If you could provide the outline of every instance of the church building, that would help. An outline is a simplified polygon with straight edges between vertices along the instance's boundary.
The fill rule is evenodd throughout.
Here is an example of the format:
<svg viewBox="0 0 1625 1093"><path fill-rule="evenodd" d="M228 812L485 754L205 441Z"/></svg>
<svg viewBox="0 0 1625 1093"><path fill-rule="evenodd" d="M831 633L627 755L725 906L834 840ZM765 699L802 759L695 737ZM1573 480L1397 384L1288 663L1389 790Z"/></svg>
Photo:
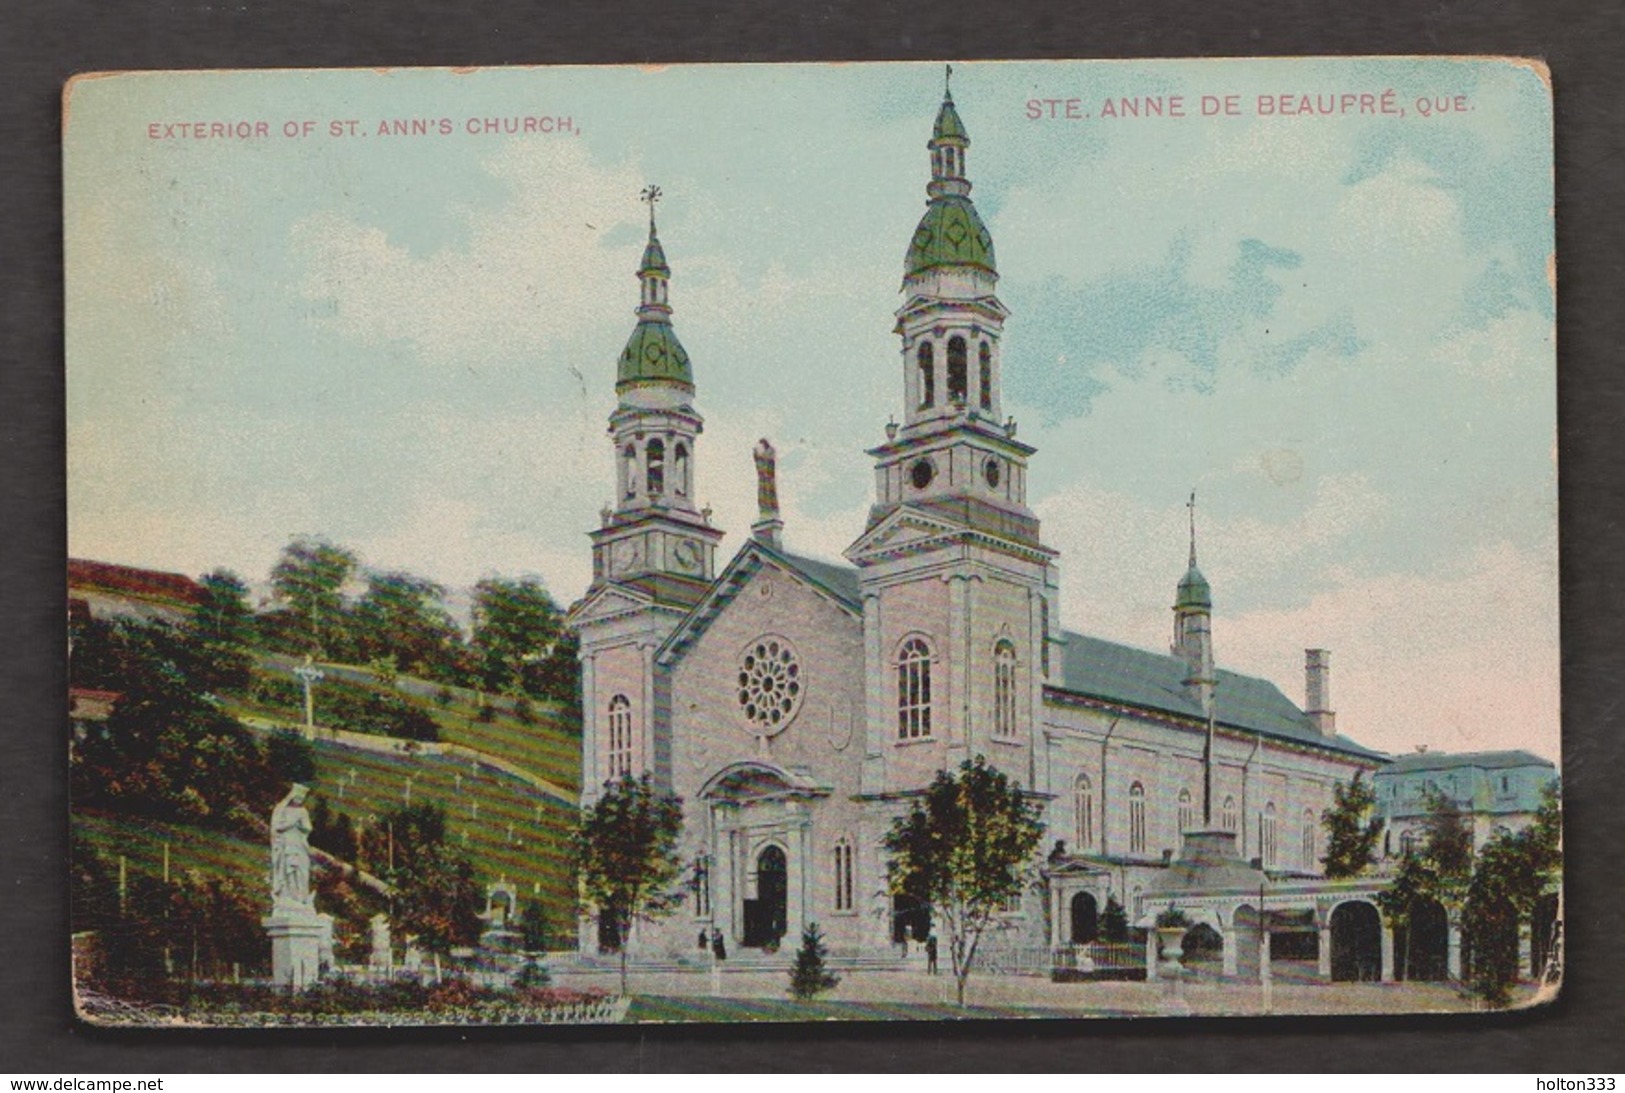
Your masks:
<svg viewBox="0 0 1625 1093"><path fill-rule="evenodd" d="M931 932L929 911L888 895L881 837L937 772L981 754L1042 800L1047 828L1034 889L1009 905L993 946L1034 949L1089 940L1110 897L1136 918L1180 854L1183 833L1213 829L1234 833L1235 855L1274 882L1319 876L1320 820L1336 785L1387 760L1336 732L1326 651L1307 652L1304 708L1270 682L1217 668L1210 587L1197 566L1193 515L1188 569L1174 586L1170 650L1148 651L1065 629L1057 566L1060 555L1027 502L1028 463L1037 456L1001 408L1002 338L1010 313L998 297L994 243L971 198L968 131L946 92L930 135L926 209L907 246L897 333L900 403L873 449L874 502L840 564L795 553L779 516L773 449L765 440L756 450L759 518L738 551L718 559L723 533L695 503L703 427L694 364L676 336L668 290L671 272L651 214L635 328L619 360L610 426L617 498L592 534L593 583L569 615L581 643L584 804L610 779L644 772L683 799L687 902L672 916L634 927L631 952L656 959L691 955L698 936L719 930L729 949L793 947L805 923L817 922L835 955L894 956ZM616 941L590 919L582 923L582 951ZM1087 542L1067 544L1075 564L1089 564Z"/></svg>

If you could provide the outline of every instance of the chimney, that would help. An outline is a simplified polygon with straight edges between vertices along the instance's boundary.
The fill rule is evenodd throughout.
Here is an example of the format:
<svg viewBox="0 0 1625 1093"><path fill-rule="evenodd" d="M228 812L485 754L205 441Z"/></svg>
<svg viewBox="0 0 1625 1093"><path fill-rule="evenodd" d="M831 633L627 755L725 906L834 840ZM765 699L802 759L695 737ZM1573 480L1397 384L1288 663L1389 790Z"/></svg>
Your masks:
<svg viewBox="0 0 1625 1093"><path fill-rule="evenodd" d="M1324 649L1306 649L1306 697L1305 712L1320 733L1328 737L1335 735L1335 714L1331 708L1329 651Z"/></svg>

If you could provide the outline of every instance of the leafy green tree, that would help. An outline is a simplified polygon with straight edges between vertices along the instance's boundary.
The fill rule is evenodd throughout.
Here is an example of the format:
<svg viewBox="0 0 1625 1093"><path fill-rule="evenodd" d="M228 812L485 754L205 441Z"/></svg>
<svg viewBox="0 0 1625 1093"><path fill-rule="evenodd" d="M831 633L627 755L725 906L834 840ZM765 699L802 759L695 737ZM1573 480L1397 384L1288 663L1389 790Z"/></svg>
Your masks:
<svg viewBox="0 0 1625 1093"><path fill-rule="evenodd" d="M283 790L257 738L205 697L196 677L203 673L193 636L183 627L122 621L88 629L82 640L83 668L97 680L93 685L118 691L121 695L107 721L75 742L70 755L70 780L75 808L94 807L116 812L245 831L253 828Z"/></svg>
<svg viewBox="0 0 1625 1093"><path fill-rule="evenodd" d="M218 569L203 576L200 582L205 591L205 601L198 605L190 619L190 630L195 639L200 669L196 674L199 685L210 691L242 691L250 682L252 661L248 651L255 638L253 615L247 600L247 585L238 575L228 570Z"/></svg>
<svg viewBox="0 0 1625 1093"><path fill-rule="evenodd" d="M676 849L682 821L681 800L656 788L647 772L640 779L628 775L605 783L599 800L583 809L572 841L581 899L614 927L615 949L619 952L621 991L627 992L627 940L635 920L651 920L669 914L681 901L680 875L682 868Z"/></svg>
<svg viewBox="0 0 1625 1093"><path fill-rule="evenodd" d="M326 656L328 649L343 640L344 612L343 588L355 573L358 562L356 554L319 537L299 536L286 546L271 573L271 582L276 598L293 613L305 652Z"/></svg>
<svg viewBox="0 0 1625 1093"><path fill-rule="evenodd" d="M415 934L425 949L444 954L453 947L475 944L481 931L481 896L468 855L446 842L445 812L430 803L399 808L389 814L380 834L393 843L377 856L369 849L368 860L385 862L384 876L392 888L393 916L407 934Z"/></svg>
<svg viewBox="0 0 1625 1093"><path fill-rule="evenodd" d="M882 844L888 855L888 883L891 894L911 896L930 908L934 918L945 927L959 1005L964 1006L965 988L978 944L1009 902L1030 885L1034 857L1044 832L1040 806L1026 796L1018 785L980 755L963 763L954 775L942 770L908 813L894 821Z"/></svg>
<svg viewBox="0 0 1625 1093"><path fill-rule="evenodd" d="M829 972L826 966L828 952L820 929L816 923L809 923L802 932L801 944L790 972L789 992L795 999L808 1000L839 985L840 978Z"/></svg>
<svg viewBox="0 0 1625 1093"><path fill-rule="evenodd" d="M1415 911L1426 901L1436 901L1448 910L1461 907L1473 870L1472 831L1454 799L1430 789L1424 796L1426 811L1421 821L1422 838L1419 846L1412 846L1404 854L1395 876L1376 897L1377 904L1393 926L1405 932L1405 944L1400 954L1402 976L1409 976L1415 933L1413 928Z"/></svg>
<svg viewBox="0 0 1625 1093"><path fill-rule="evenodd" d="M539 953L550 949L552 942L551 924L545 907L540 900L531 899L524 904L520 918L523 948L526 952Z"/></svg>
<svg viewBox="0 0 1625 1093"><path fill-rule="evenodd" d="M1321 813L1321 822L1326 835L1327 852L1322 859L1325 876L1329 879L1357 877L1373 864L1375 848L1384 826L1383 818L1375 814L1376 794L1374 786L1363 780L1363 772L1357 771L1352 781L1338 783L1334 788L1334 804Z"/></svg>
<svg viewBox="0 0 1625 1093"><path fill-rule="evenodd" d="M1130 940L1128 918L1124 906L1113 893L1109 893L1100 920L1101 937L1108 943L1124 943Z"/></svg>
<svg viewBox="0 0 1625 1093"><path fill-rule="evenodd" d="M396 671L447 681L455 675L462 641L461 631L444 606L445 589L435 582L400 571L369 573L365 592L355 606L351 623L357 655L373 665L392 660Z"/></svg>
<svg viewBox="0 0 1625 1093"><path fill-rule="evenodd" d="M1548 786L1534 824L1518 832L1497 831L1486 843L1478 857L1467 889L1462 916L1464 943L1470 955L1469 988L1488 1005L1500 1007L1510 1002L1510 989L1519 976L1519 932L1521 923L1530 921L1540 898L1558 882L1561 868L1561 813L1556 783Z"/></svg>
<svg viewBox="0 0 1625 1093"><path fill-rule="evenodd" d="M526 693L536 698L557 697L547 693L550 672L544 668L564 633L562 612L540 581L530 578L513 579L493 577L480 580L475 587L472 611L473 627L472 639L479 661L482 685L491 690L506 693Z"/></svg>
<svg viewBox="0 0 1625 1093"><path fill-rule="evenodd" d="M279 782L310 784L317 780L317 764L315 748L300 732L286 728L281 728L272 731L266 741L267 763Z"/></svg>

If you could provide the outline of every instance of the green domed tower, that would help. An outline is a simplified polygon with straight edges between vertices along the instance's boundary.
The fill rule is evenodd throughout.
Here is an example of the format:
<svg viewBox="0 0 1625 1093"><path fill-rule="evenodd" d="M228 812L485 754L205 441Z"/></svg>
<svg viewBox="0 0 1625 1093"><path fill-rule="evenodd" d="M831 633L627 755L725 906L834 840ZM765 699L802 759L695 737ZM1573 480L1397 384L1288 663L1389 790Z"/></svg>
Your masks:
<svg viewBox="0 0 1625 1093"><path fill-rule="evenodd" d="M603 524L594 535L594 582L658 577L708 582L714 571L714 543L720 535L695 503L696 439L703 430L703 419L693 406L695 390L692 363L673 328L669 292L672 271L659 238L654 208L662 193L652 185L642 194L649 207L648 239L636 274L641 286L636 325L618 359L615 388L618 401L609 428L616 456L616 499L603 513Z"/></svg>

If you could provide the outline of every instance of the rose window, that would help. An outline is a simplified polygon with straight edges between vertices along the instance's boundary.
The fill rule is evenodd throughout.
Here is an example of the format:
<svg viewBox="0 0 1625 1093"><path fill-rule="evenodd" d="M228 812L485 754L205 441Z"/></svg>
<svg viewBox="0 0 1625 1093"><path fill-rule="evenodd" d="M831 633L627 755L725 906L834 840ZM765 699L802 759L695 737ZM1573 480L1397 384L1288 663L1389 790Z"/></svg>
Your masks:
<svg viewBox="0 0 1625 1093"><path fill-rule="evenodd" d="M752 731L762 735L773 735L787 727L798 709L803 690L801 666L792 648L782 637L766 636L747 647L742 656L738 673L736 697L741 712Z"/></svg>

